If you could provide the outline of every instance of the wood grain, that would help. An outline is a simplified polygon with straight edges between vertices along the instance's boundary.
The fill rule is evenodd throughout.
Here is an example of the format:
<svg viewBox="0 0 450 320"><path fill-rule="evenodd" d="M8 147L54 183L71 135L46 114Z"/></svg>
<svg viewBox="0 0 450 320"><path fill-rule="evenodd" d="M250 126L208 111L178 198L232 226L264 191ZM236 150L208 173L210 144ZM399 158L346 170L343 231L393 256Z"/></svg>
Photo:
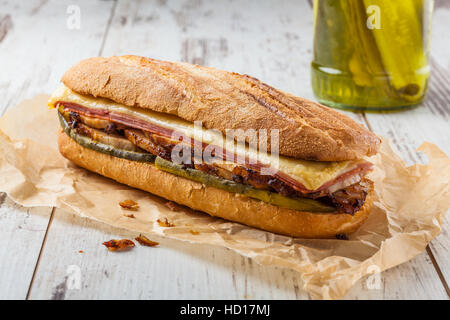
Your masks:
<svg viewBox="0 0 450 320"><path fill-rule="evenodd" d="M47 228L52 208L41 208L25 209L15 204L5 196L7 195L0 192L0 233L2 236L2 244L0 248L0 299L25 299L34 273L35 267Z"/></svg>
<svg viewBox="0 0 450 320"><path fill-rule="evenodd" d="M24 99L29 98L39 93L50 93L55 89L64 71L81 59L97 55L99 51L110 13L114 2L92 1L85 0L76 2L81 11L80 22L80 29L68 29L66 20L71 16L66 11L73 2L50 1L46 2L34 1L11 1L2 6L2 12L0 18L7 17L7 22L2 22L0 30L8 30L0 44L0 60L2 64L0 75L0 95L3 99L0 103L0 115L8 108L16 105ZM9 25L13 27L3 27Z"/></svg>
<svg viewBox="0 0 450 320"><path fill-rule="evenodd" d="M69 30L66 26L67 15L66 10L71 3L36 1L12 1L2 5L2 12L0 16L0 60L3 61L0 76L0 94L2 98L0 105L0 115L23 99L29 98L38 93L50 92L57 87L62 73L73 63L83 58L97 54L99 49L112 3L83 1L79 2L82 9L81 30ZM38 260L52 209L48 208L25 209L15 205L6 199L0 206L0 233L7 244L0 247L0 299L25 299L29 290ZM87 12L99 12L95 17ZM100 12L105 12L103 18ZM0 199L4 199L3 193Z"/></svg>
<svg viewBox="0 0 450 320"><path fill-rule="evenodd" d="M105 241L124 238L135 239L136 234L106 226L60 210L56 210L32 289L30 293L30 299L174 299L178 298L201 299L307 299L308 295L299 289L301 285L297 272L271 267L263 267L229 250L205 245L197 245L153 236L148 238L161 244L157 247L144 247L137 244L135 248L128 252L110 252L101 244ZM71 265L78 267L81 275L81 285L79 289L69 286Z"/></svg>
<svg viewBox="0 0 450 320"><path fill-rule="evenodd" d="M426 163L428 159L423 155L414 151L423 141L429 141L438 145L446 154L450 155L450 72L449 65L450 47L448 42L443 43L442 36L444 31L443 26L444 21L450 21L450 8L446 6L438 6L435 11L432 30L431 73L427 98L421 106L413 110L399 113L381 114L367 114L367 119L374 131L389 138L397 152L404 158L407 163ZM432 241L429 246L430 250L430 259L434 260L437 274L442 277L443 285L450 297L450 292L448 288L450 281L450 265L449 256L450 238L448 234L450 227L448 215L444 221L442 234Z"/></svg>
<svg viewBox="0 0 450 320"><path fill-rule="evenodd" d="M445 96L445 101L442 105L445 111L447 124L446 126L447 130L444 134L444 142L440 145L447 154L450 155L450 86L450 53L450 45L448 41L442 41L442 35L446 35L448 31L446 27L450 18L450 5L448 1L439 0L437 3L436 11L433 18L432 57L432 81L437 80L432 85L440 92L441 96ZM437 267L441 272L442 276L445 280L447 293L450 297L450 292L449 288L450 282L450 238L449 234L450 228L450 219L448 213L444 221L442 234L433 241L429 247L433 255ZM441 134L434 132L433 128L433 132L429 132L429 139L437 139L434 135ZM433 100L432 93L428 96ZM430 127L434 127L434 121L433 121ZM441 125L445 126L445 123L441 122Z"/></svg>
<svg viewBox="0 0 450 320"><path fill-rule="evenodd" d="M309 82L312 36L312 11L307 1L216 1L119 1L110 2L96 1L80 2L82 17L81 30L67 30L65 23L67 2L6 2L0 16L0 21L9 15L6 21L0 23L0 35L4 34L0 47L0 59L10 62L0 74L0 92L4 98L0 105L0 113L23 99L39 92L51 92L56 86L63 71L76 61L88 56L103 55L134 54L169 60L182 60L250 74L281 89L310 99L314 98ZM178 298L308 299L308 295L302 291L298 274L291 271L261 266L228 250L207 246L200 246L159 238L151 238L162 244L156 248L138 247L127 253L109 253L100 243L113 238L130 237L134 235L56 210L48 231L29 293L30 299L50 299L147 298L174 299ZM439 39L446 30L446 22L450 19L448 6L440 5L435 14L433 41L433 72L428 99L424 107L398 114L348 114L377 132L389 137L406 161L427 161L424 157L413 150L424 140L433 141L450 154L448 98L449 44ZM409 298L448 299L442 280L449 279L448 248L448 219L442 235L432 242L429 253L425 252L411 261L381 274L381 288L369 290L364 278L348 293L347 299L404 299ZM7 201L0 208L0 231L7 239L24 239L11 243L16 252L0 248L0 298L24 298L29 287L50 215L50 211L29 215L23 209L15 208ZM79 267L81 274L81 286L78 290L70 285L70 271ZM33 232L16 227L27 218L41 231ZM9 261L20 270L19 275L4 266L4 261ZM24 251L22 243L32 243Z"/></svg>

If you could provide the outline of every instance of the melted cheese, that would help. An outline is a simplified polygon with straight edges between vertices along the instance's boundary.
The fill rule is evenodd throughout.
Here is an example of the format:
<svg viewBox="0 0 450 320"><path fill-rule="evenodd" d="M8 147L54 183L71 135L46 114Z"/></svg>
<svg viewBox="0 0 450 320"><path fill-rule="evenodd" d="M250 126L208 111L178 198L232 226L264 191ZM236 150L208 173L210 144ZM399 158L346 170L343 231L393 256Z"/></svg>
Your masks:
<svg viewBox="0 0 450 320"><path fill-rule="evenodd" d="M55 103L59 101L70 102L78 104L87 108L107 110L115 113L126 114L175 131L197 140L202 139L203 142L221 147L242 157L247 156L249 159L256 160L284 173L299 182L309 190L315 190L319 188L324 184L334 179L340 175L353 169L364 160L350 161L328 162L299 160L282 156L277 157L270 154L252 149L247 146L225 138L226 137L216 130L208 130L200 127L173 115L156 112L146 109L131 107L116 103L106 99L89 97L78 94L63 85L52 95L48 103L50 107L55 107Z"/></svg>

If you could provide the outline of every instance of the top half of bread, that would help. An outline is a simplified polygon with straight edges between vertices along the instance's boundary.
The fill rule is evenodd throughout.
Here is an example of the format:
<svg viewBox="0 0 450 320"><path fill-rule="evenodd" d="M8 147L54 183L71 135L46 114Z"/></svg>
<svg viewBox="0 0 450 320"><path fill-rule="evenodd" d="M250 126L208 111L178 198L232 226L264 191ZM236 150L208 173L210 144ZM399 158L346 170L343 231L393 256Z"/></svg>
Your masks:
<svg viewBox="0 0 450 320"><path fill-rule="evenodd" d="M217 129L223 132L228 129L279 129L279 153L285 156L308 160L333 161L352 160L376 154L381 140L375 135L348 117L334 110L314 102L285 93L249 76L181 62L169 62L134 56L120 56L107 58L99 57L83 60L69 69L62 78L62 82L73 91L85 95L106 98L125 105L149 109L159 112L172 114L191 122L202 121L203 126L208 129Z"/></svg>

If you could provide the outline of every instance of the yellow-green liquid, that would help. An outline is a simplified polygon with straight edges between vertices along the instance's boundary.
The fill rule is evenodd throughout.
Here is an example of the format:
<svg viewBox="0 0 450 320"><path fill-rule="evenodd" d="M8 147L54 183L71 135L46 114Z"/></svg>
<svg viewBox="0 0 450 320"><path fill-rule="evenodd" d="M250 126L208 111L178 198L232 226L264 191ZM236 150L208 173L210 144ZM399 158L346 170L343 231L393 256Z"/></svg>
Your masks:
<svg viewBox="0 0 450 320"><path fill-rule="evenodd" d="M319 101L329 106L353 110L378 111L409 108L422 102L425 96L429 74L428 54L431 16L433 0L314 0L314 56L311 68L311 79L314 92Z"/></svg>

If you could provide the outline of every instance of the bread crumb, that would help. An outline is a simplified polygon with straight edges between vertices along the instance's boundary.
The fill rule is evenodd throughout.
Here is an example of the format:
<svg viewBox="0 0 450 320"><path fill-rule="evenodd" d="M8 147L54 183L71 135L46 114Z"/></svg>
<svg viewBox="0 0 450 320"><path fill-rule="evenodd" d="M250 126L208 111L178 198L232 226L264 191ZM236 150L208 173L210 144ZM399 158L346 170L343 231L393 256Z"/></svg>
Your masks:
<svg viewBox="0 0 450 320"><path fill-rule="evenodd" d="M169 222L167 218L164 218L164 220L160 220L160 219L157 220L158 224L162 227L174 227L175 225L173 223Z"/></svg>
<svg viewBox="0 0 450 320"><path fill-rule="evenodd" d="M110 251L126 251L131 249L135 246L134 242L128 239L114 240L114 239L103 243L104 246Z"/></svg>
<svg viewBox="0 0 450 320"><path fill-rule="evenodd" d="M155 246L159 245L159 243L151 240L149 239L145 236L141 234L139 236L134 239L140 244L144 246L154 247Z"/></svg>
<svg viewBox="0 0 450 320"><path fill-rule="evenodd" d="M193 235L197 235L201 234L197 231L191 229L191 230L188 231Z"/></svg>
<svg viewBox="0 0 450 320"><path fill-rule="evenodd" d="M131 210L134 211L138 210L139 206L140 205L136 202L132 200L125 200L119 203L119 205L123 208L127 210Z"/></svg>

